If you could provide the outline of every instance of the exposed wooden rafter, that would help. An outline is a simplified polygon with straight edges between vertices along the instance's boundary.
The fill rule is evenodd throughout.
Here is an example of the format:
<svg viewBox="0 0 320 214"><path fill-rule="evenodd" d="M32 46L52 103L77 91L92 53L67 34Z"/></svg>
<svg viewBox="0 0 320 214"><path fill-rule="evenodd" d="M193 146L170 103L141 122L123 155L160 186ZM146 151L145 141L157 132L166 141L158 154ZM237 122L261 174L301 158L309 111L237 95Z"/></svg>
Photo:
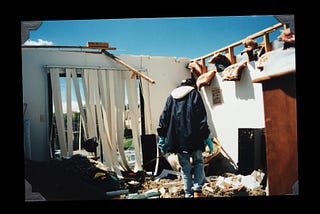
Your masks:
<svg viewBox="0 0 320 214"><path fill-rule="evenodd" d="M218 53L226 53L226 55L229 59L232 64L235 63L234 48L237 46L242 45L243 41L248 38L255 39L259 37L263 36L264 40L264 45L266 49L266 51L270 51L271 47L270 48L269 33L270 33L281 27L287 28L285 27L287 26L281 23L279 23L272 26L253 34L248 36L247 38L241 40L222 48L212 52L203 56L192 59L190 60L193 61L202 61L202 62L208 58Z"/></svg>

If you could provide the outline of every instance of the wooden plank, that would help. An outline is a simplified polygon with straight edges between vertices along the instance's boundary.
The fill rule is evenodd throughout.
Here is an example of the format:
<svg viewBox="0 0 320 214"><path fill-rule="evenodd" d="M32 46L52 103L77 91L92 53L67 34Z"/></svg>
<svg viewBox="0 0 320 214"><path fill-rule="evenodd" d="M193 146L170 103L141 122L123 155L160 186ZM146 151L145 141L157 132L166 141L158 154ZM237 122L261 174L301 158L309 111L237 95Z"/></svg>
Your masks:
<svg viewBox="0 0 320 214"><path fill-rule="evenodd" d="M271 51L271 47L269 39L269 34L268 33L263 35L264 40L264 44L265 52L267 52Z"/></svg>
<svg viewBox="0 0 320 214"><path fill-rule="evenodd" d="M46 48L51 49L49 48L71 49L102 49L111 50L115 50L117 49L112 47L106 48L96 47L80 46L72 46L56 45L50 45L52 46L46 45L22 45L21 48Z"/></svg>
<svg viewBox="0 0 320 214"><path fill-rule="evenodd" d="M202 59L201 62L202 67L201 65L202 70L201 73L204 74L202 73L207 73L207 68L205 63L205 59Z"/></svg>
<svg viewBox="0 0 320 214"><path fill-rule="evenodd" d="M242 40L237 42L236 42L230 45L217 50L201 57L196 58L191 60L192 61L197 61L199 60L208 58L218 53L222 53L228 50L228 48L236 46L242 44Z"/></svg>
<svg viewBox="0 0 320 214"><path fill-rule="evenodd" d="M263 35L266 33L269 33L274 31L279 28L283 26L283 24L281 23L277 23L279 24L276 24L263 30L249 36L246 38L250 38L254 39Z"/></svg>
<svg viewBox="0 0 320 214"><path fill-rule="evenodd" d="M106 49L109 48L109 43L105 42L87 42L87 47L102 49Z"/></svg>
<svg viewBox="0 0 320 214"><path fill-rule="evenodd" d="M102 50L103 53L107 56L124 66L130 70L135 74L140 76L145 79L149 82L155 84L155 81L147 76L138 71L134 68L124 62L120 59L114 55L105 50Z"/></svg>

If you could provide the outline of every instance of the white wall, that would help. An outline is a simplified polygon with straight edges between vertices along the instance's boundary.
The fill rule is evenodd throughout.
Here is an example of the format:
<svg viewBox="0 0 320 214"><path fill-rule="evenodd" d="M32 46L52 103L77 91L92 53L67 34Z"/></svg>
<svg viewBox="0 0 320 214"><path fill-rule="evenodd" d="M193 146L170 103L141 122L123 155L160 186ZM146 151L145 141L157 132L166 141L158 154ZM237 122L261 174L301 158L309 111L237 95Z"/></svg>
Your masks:
<svg viewBox="0 0 320 214"><path fill-rule="evenodd" d="M219 140L223 147L231 157L236 164L238 161L238 128L264 128L264 115L263 102L262 85L259 83L252 83L252 75L257 72L261 72L254 69L254 62L250 62L242 71L241 78L239 81L222 81L222 73L217 73L209 87L208 85L205 89L208 95L208 99L211 104L207 106L208 118L212 119L208 121L212 132L212 136L215 136ZM222 100L222 104L212 104L212 98L211 89L214 87L221 87Z"/></svg>
<svg viewBox="0 0 320 214"><path fill-rule="evenodd" d="M22 55L23 102L29 104L24 118L30 119L30 135L32 159L40 161L49 159L48 99L47 94L47 75L44 65L56 66L91 67L125 68L104 55L75 52L67 52L55 50L41 49L22 49ZM236 163L238 160L238 128L264 128L264 115L262 93L262 88L260 83L251 83L251 76L255 71L249 64L249 69L244 69L240 81L222 81L219 72L212 81L211 85L205 87L211 105L207 106L209 125L212 132L212 136L216 136L222 144L224 148ZM144 74L155 80L155 84L149 84L151 106L152 124L152 129L155 134L161 112L165 104L166 99L170 92L184 79L190 77L190 71L185 68L190 59L179 59L172 57L150 56L124 55L117 56L131 66L137 69L144 69ZM223 104L212 105L211 87L221 87L222 92Z"/></svg>

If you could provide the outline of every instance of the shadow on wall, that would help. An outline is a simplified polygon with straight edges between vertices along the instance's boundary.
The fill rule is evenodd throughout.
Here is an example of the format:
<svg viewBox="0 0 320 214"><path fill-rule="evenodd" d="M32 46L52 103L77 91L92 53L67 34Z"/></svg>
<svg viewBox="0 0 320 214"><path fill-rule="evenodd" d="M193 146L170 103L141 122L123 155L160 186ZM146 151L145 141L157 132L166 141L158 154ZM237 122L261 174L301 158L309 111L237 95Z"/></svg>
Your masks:
<svg viewBox="0 0 320 214"><path fill-rule="evenodd" d="M248 100L255 99L254 88L251 77L250 72L254 72L254 62L247 63L247 66L243 69L241 77L241 81L237 81L235 82L236 86L236 97L243 100Z"/></svg>
<svg viewBox="0 0 320 214"><path fill-rule="evenodd" d="M220 153L211 160L210 160L208 168L206 172L206 176L220 176L226 173L231 173L236 174L237 172L237 170L230 160L227 158L221 153Z"/></svg>

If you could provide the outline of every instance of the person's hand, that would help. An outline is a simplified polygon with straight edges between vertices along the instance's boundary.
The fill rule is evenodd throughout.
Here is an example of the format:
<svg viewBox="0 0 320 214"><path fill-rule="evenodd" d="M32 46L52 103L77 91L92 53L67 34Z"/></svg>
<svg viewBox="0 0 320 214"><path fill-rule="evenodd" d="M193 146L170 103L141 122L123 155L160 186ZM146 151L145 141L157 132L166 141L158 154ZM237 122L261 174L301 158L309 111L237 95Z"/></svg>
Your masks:
<svg viewBox="0 0 320 214"><path fill-rule="evenodd" d="M158 143L157 144L158 147L161 153L164 154L166 153L166 151L164 147L166 146L164 146L165 144L165 138L160 136L159 139Z"/></svg>
<svg viewBox="0 0 320 214"><path fill-rule="evenodd" d="M209 135L207 139L205 139L205 143L208 145L209 149L209 153L212 154L213 152L213 143L211 138L210 137Z"/></svg>

